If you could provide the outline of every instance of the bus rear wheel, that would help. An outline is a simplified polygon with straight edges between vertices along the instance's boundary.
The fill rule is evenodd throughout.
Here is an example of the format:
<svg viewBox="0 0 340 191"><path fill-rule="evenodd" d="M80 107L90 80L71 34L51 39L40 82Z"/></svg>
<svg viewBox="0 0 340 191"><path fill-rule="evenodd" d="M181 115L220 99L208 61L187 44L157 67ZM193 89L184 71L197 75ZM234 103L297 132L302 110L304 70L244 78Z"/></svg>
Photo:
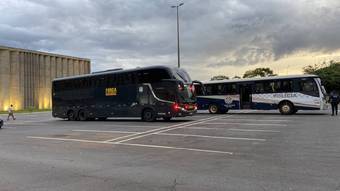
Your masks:
<svg viewBox="0 0 340 191"><path fill-rule="evenodd" d="M218 106L214 104L212 104L211 106L210 104L208 111L209 109L209 113L214 114L218 114L219 112Z"/></svg>
<svg viewBox="0 0 340 191"><path fill-rule="evenodd" d="M290 115L294 113L294 108L293 104L288 101L284 102L282 102L279 106L279 110L282 115Z"/></svg>
<svg viewBox="0 0 340 191"><path fill-rule="evenodd" d="M153 110L151 109L145 109L142 114L142 120L148 122L152 122L156 120L156 116Z"/></svg>
<svg viewBox="0 0 340 191"><path fill-rule="evenodd" d="M72 110L68 111L68 112L67 116L69 121L75 121L76 120L76 116L74 111Z"/></svg>
<svg viewBox="0 0 340 191"><path fill-rule="evenodd" d="M86 121L87 119L87 118L86 114L84 110L80 110L78 113L78 119L81 121Z"/></svg>

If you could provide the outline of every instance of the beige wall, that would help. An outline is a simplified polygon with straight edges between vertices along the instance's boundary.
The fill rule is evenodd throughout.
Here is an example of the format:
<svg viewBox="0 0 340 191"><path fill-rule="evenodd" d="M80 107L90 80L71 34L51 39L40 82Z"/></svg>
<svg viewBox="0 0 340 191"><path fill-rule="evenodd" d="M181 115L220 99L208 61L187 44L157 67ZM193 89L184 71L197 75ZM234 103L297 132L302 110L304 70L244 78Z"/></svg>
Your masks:
<svg viewBox="0 0 340 191"><path fill-rule="evenodd" d="M28 108L48 109L52 107L51 96L51 92L52 80L57 77L63 77L90 73L90 60L86 59L71 57L27 50L3 47L0 46L0 110L6 110L10 104L13 104L15 109L18 110Z"/></svg>

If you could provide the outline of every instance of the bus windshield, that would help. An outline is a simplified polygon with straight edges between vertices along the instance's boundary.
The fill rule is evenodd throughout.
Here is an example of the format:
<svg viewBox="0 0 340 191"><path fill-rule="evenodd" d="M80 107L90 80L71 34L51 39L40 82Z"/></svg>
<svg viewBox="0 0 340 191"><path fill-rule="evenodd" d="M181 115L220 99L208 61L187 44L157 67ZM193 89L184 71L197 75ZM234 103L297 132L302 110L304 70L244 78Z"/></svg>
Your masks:
<svg viewBox="0 0 340 191"><path fill-rule="evenodd" d="M195 98L193 92L193 86L190 84L184 84L179 81L175 80L163 80L162 82L154 83L152 85L155 94L158 98L163 100L168 101L183 103L191 103L195 102Z"/></svg>
<svg viewBox="0 0 340 191"><path fill-rule="evenodd" d="M193 91L194 93L194 86L190 84L186 84L181 88L179 88L179 96L180 102L188 103L192 103L195 102L195 97Z"/></svg>

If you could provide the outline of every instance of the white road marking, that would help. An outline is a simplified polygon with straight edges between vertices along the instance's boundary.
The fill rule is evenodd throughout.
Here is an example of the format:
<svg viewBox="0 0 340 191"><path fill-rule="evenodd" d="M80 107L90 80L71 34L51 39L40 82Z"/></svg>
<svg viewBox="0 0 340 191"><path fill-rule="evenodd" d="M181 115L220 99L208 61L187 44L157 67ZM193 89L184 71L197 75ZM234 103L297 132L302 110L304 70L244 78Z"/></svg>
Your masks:
<svg viewBox="0 0 340 191"><path fill-rule="evenodd" d="M251 129L245 129L231 128L232 129L228 129L226 130L234 131L238 131L253 132L273 132L277 133L281 131L269 130L265 130Z"/></svg>
<svg viewBox="0 0 340 191"><path fill-rule="evenodd" d="M43 137L31 136L27 136L27 138L34 139L49 140L64 141L82 142L89 143L103 143L103 141L94 141L90 140L76 139L59 138L47 137Z"/></svg>
<svg viewBox="0 0 340 191"><path fill-rule="evenodd" d="M170 126L169 128L162 128L155 130L147 132L141 133L140 134L142 135L134 137L127 139L115 142L117 143L121 143L136 139L148 136L154 134L162 133L168 131L177 129L182 128L193 125L195 125L207 122L207 121L211 121L221 118L219 117L212 117L204 119L189 123L185 123L174 126Z"/></svg>
<svg viewBox="0 0 340 191"><path fill-rule="evenodd" d="M205 123L203 124L212 125L238 125L253 126L287 126L287 124L272 124L264 123L266 124L256 123L230 123L228 122L224 123L220 123L214 122L216 123Z"/></svg>
<svg viewBox="0 0 340 191"><path fill-rule="evenodd" d="M154 133L157 135L174 136L191 137L209 138L220 139L238 140L257 141L266 141L266 139L249 138L239 137L231 137L215 136L200 135L192 134L181 134L165 133Z"/></svg>
<svg viewBox="0 0 340 191"><path fill-rule="evenodd" d="M257 119L241 118L223 118L219 120L234 121L256 121L271 122L289 122L293 120L287 120L271 119Z"/></svg>
<svg viewBox="0 0 340 191"><path fill-rule="evenodd" d="M155 148L164 149L183 150L199 152L211 153L224 154L233 155L233 153L231 152L222 151L212 150L198 149L190 148L178 147L166 146L154 145L136 144L124 143L120 143L101 141L96 141L77 139L71 139L59 138L43 137L39 137L29 136L26 138L34 139L47 140L51 140L69 142L67 141L74 142L95 143L102 144L116 145L131 146L140 147Z"/></svg>
<svg viewBox="0 0 340 191"><path fill-rule="evenodd" d="M190 148L176 147L166 146L152 145L138 144L122 143L112 143L115 144L121 145L134 146L141 147L158 148L171 149L178 150L182 150L193 151L202 152L211 153L226 154L233 155L233 152L229 152L213 150L197 149Z"/></svg>
<svg viewBox="0 0 340 191"><path fill-rule="evenodd" d="M101 130L73 130L71 131L78 132L86 132L101 133L115 133L128 134L132 134L141 133L139 132L123 131L115 131L107 130L109 131Z"/></svg>
<svg viewBox="0 0 340 191"><path fill-rule="evenodd" d="M206 127L189 127L191 126L184 128L185 129L190 129L205 130L226 130L223 128L216 128L210 127L212 128Z"/></svg>
<svg viewBox="0 0 340 191"><path fill-rule="evenodd" d="M196 130L194 129L201 130L223 130L238 131L243 131L248 132L246 131L253 132L251 131L256 132L279 132L281 131L271 130L263 130L251 129L247 129L231 128L215 128L211 127L213 128L205 127L187 127L184 129L192 129Z"/></svg>

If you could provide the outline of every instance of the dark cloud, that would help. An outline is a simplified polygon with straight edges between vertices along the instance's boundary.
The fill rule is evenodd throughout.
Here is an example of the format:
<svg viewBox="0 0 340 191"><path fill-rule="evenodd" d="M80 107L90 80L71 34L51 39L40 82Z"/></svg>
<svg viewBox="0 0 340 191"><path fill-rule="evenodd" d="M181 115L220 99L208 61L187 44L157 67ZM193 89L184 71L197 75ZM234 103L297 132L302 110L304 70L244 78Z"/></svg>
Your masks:
<svg viewBox="0 0 340 191"><path fill-rule="evenodd" d="M57 0L53 1L45 0L1 0L0 5L0 44L10 46L48 51L91 58L94 70L116 67L132 67L157 64L176 65L176 11L169 6L176 4L177 0L159 0L155 1L145 0ZM337 51L340 47L340 2L336 0L298 0L294 1L276 0L206 0L202 1L194 0L184 0L185 5L180 8L181 24L181 44L183 63L189 70L194 70L190 67L212 67L216 68L228 65L248 65L283 58L299 51L314 52L320 51L325 52Z"/></svg>

